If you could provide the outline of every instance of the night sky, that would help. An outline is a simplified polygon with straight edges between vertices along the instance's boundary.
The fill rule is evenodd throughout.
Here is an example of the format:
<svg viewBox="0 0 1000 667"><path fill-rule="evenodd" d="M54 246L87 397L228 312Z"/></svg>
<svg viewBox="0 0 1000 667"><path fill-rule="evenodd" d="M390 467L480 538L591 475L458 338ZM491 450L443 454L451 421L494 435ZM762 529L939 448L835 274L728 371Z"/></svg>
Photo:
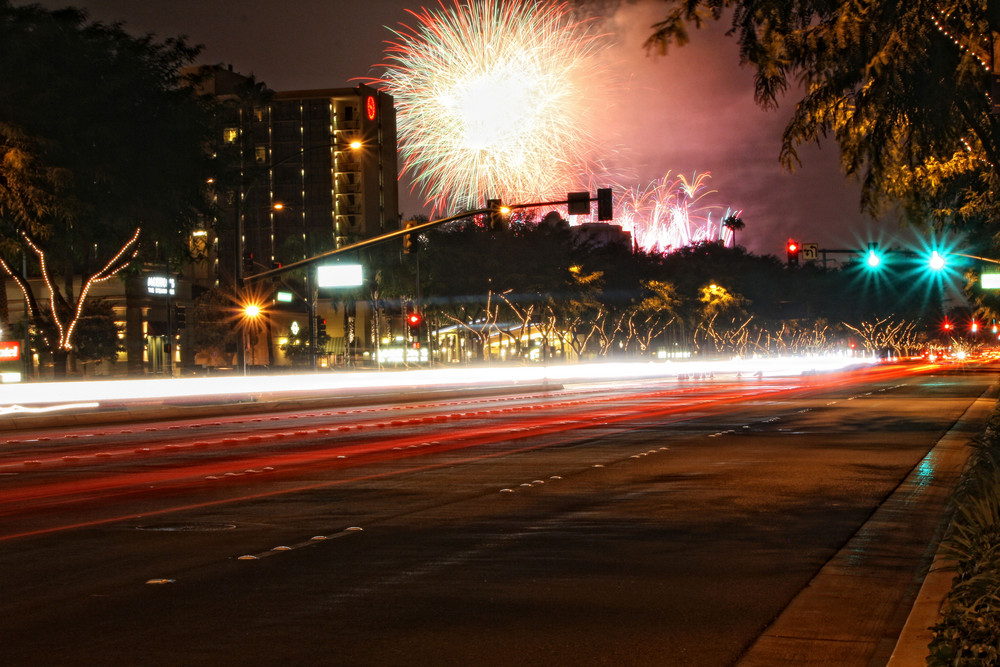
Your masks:
<svg viewBox="0 0 1000 667"><path fill-rule="evenodd" d="M613 122L608 123L608 140L622 147L618 155L642 187L659 177L710 172L709 189L716 191L701 200L724 208L741 209L746 228L736 239L753 252L782 255L788 237L830 248L861 247L868 239L895 237L895 223L883 223L881 234L874 222L859 212L858 187L838 172L836 145L802 149L804 166L791 175L778 165L781 133L794 100L790 99L776 111L764 112L754 104L751 71L739 68L736 41L724 36L725 24L696 33L691 43L664 56L647 55L642 46L664 5L654 0L597 3L606 20L603 28L618 36L618 45L610 52L621 86ZM388 28L416 24L407 10L436 5L436 0L283 0L81 0L77 3L44 1L43 6L55 8L71 4L87 9L91 20L119 21L133 34L154 33L158 39L181 35L205 48L198 62L232 64L235 71L255 75L275 91L354 86L359 78L379 76L375 66L383 60L384 43L394 37ZM404 179L400 184L402 214L427 213Z"/></svg>

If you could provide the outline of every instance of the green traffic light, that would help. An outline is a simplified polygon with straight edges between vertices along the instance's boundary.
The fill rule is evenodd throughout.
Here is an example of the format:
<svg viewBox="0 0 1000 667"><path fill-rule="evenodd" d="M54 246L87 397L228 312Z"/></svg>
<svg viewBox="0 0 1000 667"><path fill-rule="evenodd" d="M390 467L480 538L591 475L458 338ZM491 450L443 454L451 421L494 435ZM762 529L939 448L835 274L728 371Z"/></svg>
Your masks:
<svg viewBox="0 0 1000 667"><path fill-rule="evenodd" d="M944 269L946 265L946 260L937 250L933 250L928 262L929 268L934 271L940 271Z"/></svg>
<svg viewBox="0 0 1000 667"><path fill-rule="evenodd" d="M882 258L874 249L870 249L867 256L866 260L866 264L870 270L875 270L879 269L882 263Z"/></svg>

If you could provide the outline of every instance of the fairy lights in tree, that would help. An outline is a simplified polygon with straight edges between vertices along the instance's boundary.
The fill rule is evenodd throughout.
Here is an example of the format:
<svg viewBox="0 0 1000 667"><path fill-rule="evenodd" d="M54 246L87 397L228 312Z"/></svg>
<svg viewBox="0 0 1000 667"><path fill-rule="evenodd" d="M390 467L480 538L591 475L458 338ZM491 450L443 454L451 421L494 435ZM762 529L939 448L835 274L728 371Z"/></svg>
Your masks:
<svg viewBox="0 0 1000 667"><path fill-rule="evenodd" d="M111 259L99 270L86 279L74 306L67 302L65 297L53 283L45 251L32 240L27 233L22 232L22 237L25 243L38 257L42 279L50 294L49 304L53 322L58 334L57 344L53 346L43 332L46 343L54 350L68 351L72 349L72 337L83 310L88 293L95 284L109 279L125 268L138 254L138 244L141 228L137 228L132 236ZM6 261L0 258L0 266L17 284L25 297L28 317L32 320L36 319L39 309L36 298L25 277L12 269Z"/></svg>
<svg viewBox="0 0 1000 667"><path fill-rule="evenodd" d="M943 21L951 17L947 15L941 20L934 16L931 16L931 20L939 32L951 41L961 52L969 54L973 58L988 72L992 70L989 60L992 59L988 56L982 56L975 52L972 47L962 42L951 33L944 24Z"/></svg>
<svg viewBox="0 0 1000 667"><path fill-rule="evenodd" d="M136 255L138 251L137 245L141 228L137 228L131 238L119 251L101 270L94 274L86 281L78 299L74 316L67 328L63 344L65 349L71 349L71 343L73 332L81 316L86 297L89 291L94 284L104 281L112 277L126 267ZM131 251L130 255L126 256Z"/></svg>

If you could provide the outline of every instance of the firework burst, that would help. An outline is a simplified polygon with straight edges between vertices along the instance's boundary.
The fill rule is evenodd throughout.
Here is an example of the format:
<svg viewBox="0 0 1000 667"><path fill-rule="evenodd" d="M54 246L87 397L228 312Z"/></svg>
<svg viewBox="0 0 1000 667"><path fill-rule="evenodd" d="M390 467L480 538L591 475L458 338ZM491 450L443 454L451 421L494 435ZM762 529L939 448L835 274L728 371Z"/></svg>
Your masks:
<svg viewBox="0 0 1000 667"><path fill-rule="evenodd" d="M624 190L616 208L616 224L620 224L624 230L630 232L637 246L646 251L665 253L705 241L727 241L733 233L724 227L723 220L731 213L729 209L713 223L711 211L720 207L705 205L701 200L716 191L707 189L706 181L709 177L709 173L695 174L690 181L682 175L672 179L669 173L642 189L638 187Z"/></svg>
<svg viewBox="0 0 1000 667"><path fill-rule="evenodd" d="M594 31L592 22L575 20L566 4L512 0L480 0L446 6L442 0L440 8L411 12L418 25L401 29L387 49L388 63L382 78L373 80L395 98L402 166L437 214L481 207L487 197L522 202L557 196L561 199L595 169L598 146L591 113L602 72L597 52L604 42Z"/></svg>

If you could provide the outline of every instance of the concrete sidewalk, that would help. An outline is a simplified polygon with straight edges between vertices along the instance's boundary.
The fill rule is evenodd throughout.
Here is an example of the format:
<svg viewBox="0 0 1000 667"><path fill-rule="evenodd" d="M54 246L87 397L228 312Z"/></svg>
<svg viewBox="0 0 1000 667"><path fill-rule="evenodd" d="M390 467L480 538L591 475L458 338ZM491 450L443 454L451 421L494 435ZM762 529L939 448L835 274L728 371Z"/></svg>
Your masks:
<svg viewBox="0 0 1000 667"><path fill-rule="evenodd" d="M859 667L890 664L896 667L925 665L931 634L928 628L936 622L938 610L950 587L951 573L936 568L925 578L946 524L947 503L971 452L969 443L979 432L996 402L997 385L993 385L976 401L838 553L837 552L746 652L738 664L745 667L772 667L777 665Z"/></svg>

